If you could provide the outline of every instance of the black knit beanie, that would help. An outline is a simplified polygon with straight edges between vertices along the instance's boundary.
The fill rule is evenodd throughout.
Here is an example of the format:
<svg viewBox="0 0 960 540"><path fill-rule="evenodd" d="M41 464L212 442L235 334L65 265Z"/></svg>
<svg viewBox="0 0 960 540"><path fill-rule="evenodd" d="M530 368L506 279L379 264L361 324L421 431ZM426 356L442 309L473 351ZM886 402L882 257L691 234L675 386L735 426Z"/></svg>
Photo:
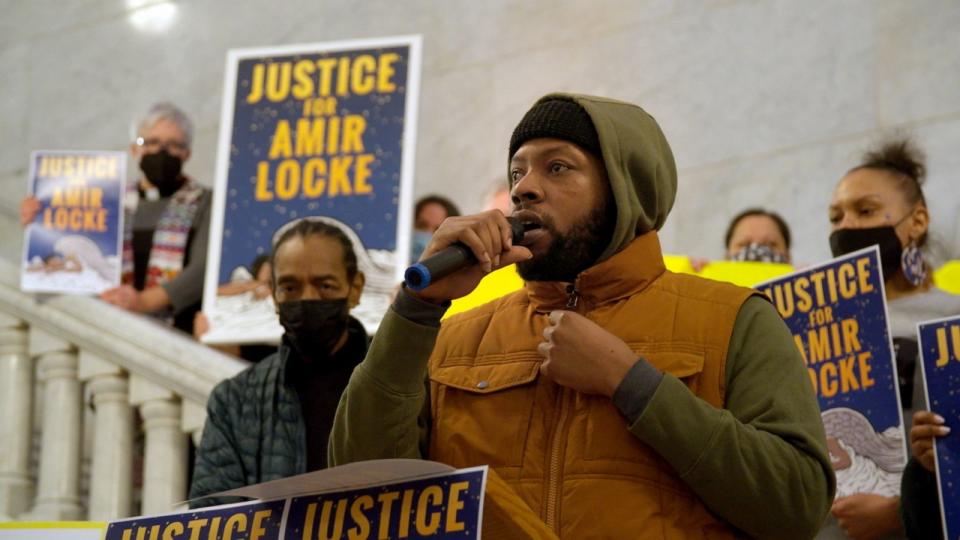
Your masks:
<svg viewBox="0 0 960 540"><path fill-rule="evenodd" d="M555 138L573 142L601 159L602 155L598 134L590 117L583 107L571 100L558 98L538 102L526 113L513 132L510 142L508 159L512 159L517 150L527 141L538 138Z"/></svg>

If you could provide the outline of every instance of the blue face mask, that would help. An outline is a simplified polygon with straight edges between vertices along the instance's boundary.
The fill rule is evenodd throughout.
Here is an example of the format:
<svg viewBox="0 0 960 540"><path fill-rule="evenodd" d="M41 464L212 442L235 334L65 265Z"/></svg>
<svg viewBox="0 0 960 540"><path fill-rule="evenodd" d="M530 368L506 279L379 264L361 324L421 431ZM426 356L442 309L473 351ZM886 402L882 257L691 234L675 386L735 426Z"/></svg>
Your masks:
<svg viewBox="0 0 960 540"><path fill-rule="evenodd" d="M410 263L412 264L417 262L432 238L432 233L425 231L414 231L411 244Z"/></svg>

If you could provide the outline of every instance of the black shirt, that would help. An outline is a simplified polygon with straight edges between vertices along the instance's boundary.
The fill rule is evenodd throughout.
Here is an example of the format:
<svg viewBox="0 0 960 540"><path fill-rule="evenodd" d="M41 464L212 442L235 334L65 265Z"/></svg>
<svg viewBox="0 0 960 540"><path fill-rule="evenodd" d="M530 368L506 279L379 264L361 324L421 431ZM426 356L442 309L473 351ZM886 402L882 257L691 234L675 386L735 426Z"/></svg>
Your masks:
<svg viewBox="0 0 960 540"><path fill-rule="evenodd" d="M363 327L359 321L351 317L348 324L348 337L344 346L331 357L305 360L284 338L284 345L289 348L285 373L286 382L294 388L299 398L305 427L307 452L306 460L307 472L325 468L327 464L327 445L335 413L341 396L346 387L353 370L365 357L369 340Z"/></svg>

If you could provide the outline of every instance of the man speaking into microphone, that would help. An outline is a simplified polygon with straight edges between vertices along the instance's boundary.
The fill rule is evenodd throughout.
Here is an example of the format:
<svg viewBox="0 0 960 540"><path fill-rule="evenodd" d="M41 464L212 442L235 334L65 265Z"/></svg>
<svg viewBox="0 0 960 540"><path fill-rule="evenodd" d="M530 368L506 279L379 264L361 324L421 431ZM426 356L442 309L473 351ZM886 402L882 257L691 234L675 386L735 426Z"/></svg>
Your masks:
<svg viewBox="0 0 960 540"><path fill-rule="evenodd" d="M564 538L813 537L830 508L835 485L818 408L800 353L773 306L753 290L666 271L657 235L673 204L677 188L676 169L670 148L655 120L638 106L609 99L569 94L552 94L538 100L515 128L509 144L509 173L515 217L525 225L523 241L515 245L507 219L498 211L446 219L420 260L459 242L469 248L478 262L433 282L419 293L403 289L384 319L364 361L356 368L338 406L328 451L331 465L380 458L426 458L461 467L489 464L554 531ZM515 262L526 283L522 290L439 323L449 301L470 293L486 273Z"/></svg>

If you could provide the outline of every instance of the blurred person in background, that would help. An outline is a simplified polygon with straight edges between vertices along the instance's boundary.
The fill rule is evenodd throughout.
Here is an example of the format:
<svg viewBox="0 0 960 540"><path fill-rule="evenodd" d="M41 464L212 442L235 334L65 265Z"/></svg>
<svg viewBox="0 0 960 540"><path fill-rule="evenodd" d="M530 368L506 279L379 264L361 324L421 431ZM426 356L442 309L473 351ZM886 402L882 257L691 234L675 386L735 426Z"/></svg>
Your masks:
<svg viewBox="0 0 960 540"><path fill-rule="evenodd" d="M136 183L128 186L122 264L122 285L101 293L101 299L131 311L157 315L182 331L191 332L195 313L199 310L202 296L210 216L211 192L183 173L183 166L190 159L193 139L193 123L182 110L170 103L159 103L152 106L136 127L136 136L129 149L142 174ZM21 203L21 222L24 226L32 221L41 209L39 199L27 196Z"/></svg>
<svg viewBox="0 0 960 540"><path fill-rule="evenodd" d="M252 262L249 268L239 267L233 271L231 281L218 287L217 296L234 296L249 293L252 299L256 301L262 301L270 297L271 293L272 271L269 255L259 255ZM213 348L252 362L257 362L276 352L278 346L265 343L250 343L233 345L211 345ZM196 340L201 341L202 336L210 331L210 322L204 311L198 311L195 316L193 327L193 334Z"/></svg>
<svg viewBox="0 0 960 540"><path fill-rule="evenodd" d="M932 269L923 257L931 220L922 188L926 173L923 155L909 139L899 138L885 142L865 153L859 164L847 172L834 189L828 211L831 226L830 245L834 257L878 244L885 286L890 328L894 344L905 427L910 432L913 409L925 409L916 335L917 322L960 314L960 297L945 292L933 286ZM850 538L861 539L903 536L899 497L863 493L837 499L831 510L840 527ZM826 529L819 537L830 538L838 536Z"/></svg>
<svg viewBox="0 0 960 540"><path fill-rule="evenodd" d="M434 233L446 218L462 215L455 204L447 198L433 193L420 199L416 202L414 214L414 230L412 238L410 260L411 264L417 261Z"/></svg>
<svg viewBox="0 0 960 540"><path fill-rule="evenodd" d="M725 259L733 261L745 261L779 263L790 263L791 234L788 225L777 213L759 208L751 208L741 212L732 219L725 234Z"/></svg>
<svg viewBox="0 0 960 540"><path fill-rule="evenodd" d="M725 252L724 259L730 261L743 261L791 264L791 235L789 227L781 216L774 212L755 207L744 210L736 215L729 223L724 238ZM707 258L691 257L690 262L696 273L701 271L711 262Z"/></svg>
<svg viewBox="0 0 960 540"><path fill-rule="evenodd" d="M513 208L510 192L510 181L506 178L498 178L495 181L486 198L483 210L499 210L507 216L512 212Z"/></svg>

